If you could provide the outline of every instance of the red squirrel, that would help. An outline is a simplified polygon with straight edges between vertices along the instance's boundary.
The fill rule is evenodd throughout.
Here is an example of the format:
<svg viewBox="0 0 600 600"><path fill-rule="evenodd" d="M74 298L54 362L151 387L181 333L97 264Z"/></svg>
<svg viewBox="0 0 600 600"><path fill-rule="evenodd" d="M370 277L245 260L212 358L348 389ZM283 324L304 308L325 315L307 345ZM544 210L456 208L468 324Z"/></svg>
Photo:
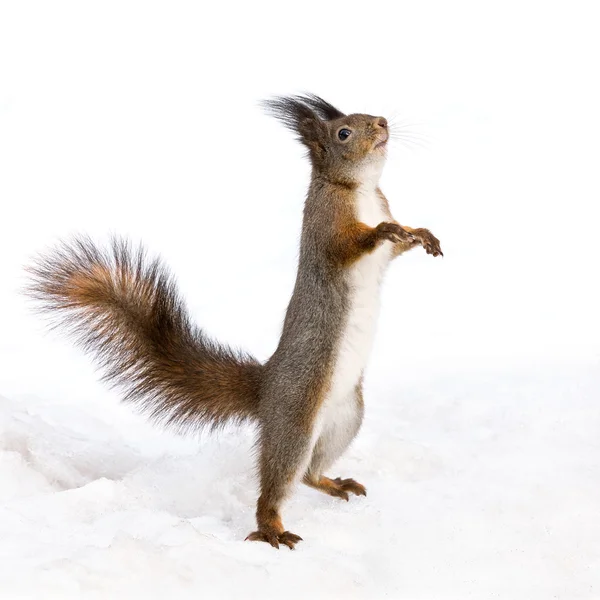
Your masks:
<svg viewBox="0 0 600 600"><path fill-rule="evenodd" d="M107 250L99 247L86 237L78 237L37 258L29 270L31 277L28 292L43 310L51 312L85 351L93 355L108 380L123 390L123 399L134 403L154 420L182 430L203 427L217 428L228 422L254 422L258 432L260 491L256 513L257 529L245 539L266 542L277 548L282 544L292 549L303 538L283 528L281 506L298 481L325 493L348 501L349 494L366 495L365 487L352 479L325 475L357 434L363 419L363 375L373 342L379 306L381 280L392 258L420 245L431 255L442 256L439 240L427 229L402 226L392 217L387 200L378 185L385 162L389 132L387 119L364 114L345 114L314 94L273 98L263 103L269 113L293 131L307 150L313 170L305 204L297 276L278 347L265 364L210 339L191 321L171 275L159 260L148 260L142 247L134 248L125 240L115 239Z"/></svg>

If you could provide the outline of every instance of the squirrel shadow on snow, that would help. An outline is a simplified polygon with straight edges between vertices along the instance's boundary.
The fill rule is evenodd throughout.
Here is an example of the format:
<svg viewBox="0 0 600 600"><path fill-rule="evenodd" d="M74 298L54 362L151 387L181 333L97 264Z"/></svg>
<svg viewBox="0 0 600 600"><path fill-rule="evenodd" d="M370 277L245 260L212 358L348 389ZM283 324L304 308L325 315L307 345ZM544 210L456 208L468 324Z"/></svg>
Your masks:
<svg viewBox="0 0 600 600"><path fill-rule="evenodd" d="M134 248L125 240L115 238L108 249L99 248L88 237L78 237L37 258L29 270L31 277L27 292L93 357L104 372L104 379L123 389L124 400L135 403L154 420L181 430L199 427L217 428L228 422L254 421L258 426L260 490L256 514L258 529L246 538L292 548L302 538L284 529L279 510L297 480L330 495L348 500L349 494L366 495L365 487L352 479L332 478L323 475L354 439L363 419L362 378L372 344L378 311L381 280L391 259L419 245L434 256L442 255L439 242L427 229L402 226L393 219L387 200L377 185L385 162L389 130L385 118L361 114L346 115L318 96L308 95L274 98L263 103L266 110L294 132L307 151L313 168L304 212L297 277L277 349L265 364L212 340L191 322L171 275L158 259L148 260L142 247Z"/></svg>

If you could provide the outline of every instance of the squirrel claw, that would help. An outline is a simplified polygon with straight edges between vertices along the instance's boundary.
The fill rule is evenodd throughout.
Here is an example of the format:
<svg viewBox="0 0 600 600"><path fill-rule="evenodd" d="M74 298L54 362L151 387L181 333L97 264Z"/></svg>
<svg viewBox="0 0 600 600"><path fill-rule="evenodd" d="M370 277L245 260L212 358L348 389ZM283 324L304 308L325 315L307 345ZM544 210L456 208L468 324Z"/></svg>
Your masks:
<svg viewBox="0 0 600 600"><path fill-rule="evenodd" d="M427 229L416 229L414 231L415 237L425 250L427 254L431 254L435 257L439 256L443 256L439 240Z"/></svg>
<svg viewBox="0 0 600 600"><path fill-rule="evenodd" d="M277 534L269 532L260 531L256 531L249 534L245 539L245 541L262 541L268 543L275 548L279 548L278 538Z"/></svg>
<svg viewBox="0 0 600 600"><path fill-rule="evenodd" d="M361 484L352 479L342 479L339 477L333 480L344 492L350 492L358 496L366 496L366 488ZM348 500L348 493L345 494L345 499Z"/></svg>
<svg viewBox="0 0 600 600"><path fill-rule="evenodd" d="M284 531L284 533L279 535L279 542L285 545L292 550L296 549L295 548L295 544L300 541L302 541L301 537L288 531Z"/></svg>
<svg viewBox="0 0 600 600"><path fill-rule="evenodd" d="M337 497L344 500L348 502L349 500L349 495L343 488L339 487L329 493L331 494L330 495Z"/></svg>

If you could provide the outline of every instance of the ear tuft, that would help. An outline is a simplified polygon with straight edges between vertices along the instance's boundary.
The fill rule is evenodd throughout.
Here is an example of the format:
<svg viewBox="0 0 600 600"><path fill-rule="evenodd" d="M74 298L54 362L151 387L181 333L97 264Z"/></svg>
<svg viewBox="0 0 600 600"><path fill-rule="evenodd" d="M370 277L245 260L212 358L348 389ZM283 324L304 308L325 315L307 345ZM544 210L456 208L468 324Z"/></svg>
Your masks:
<svg viewBox="0 0 600 600"><path fill-rule="evenodd" d="M317 95L308 93L296 97L313 109L321 119L329 121L330 120L334 120L346 116L344 113Z"/></svg>
<svg viewBox="0 0 600 600"><path fill-rule="evenodd" d="M298 134L301 121L312 120L317 122L333 120L345 116L344 114L332 105L321 98L313 94L306 93L302 95L276 97L266 100L261 103L266 112L279 120L287 127Z"/></svg>
<svg viewBox="0 0 600 600"><path fill-rule="evenodd" d="M296 133L300 133L299 129L300 123L306 120L318 121L318 115L297 96L290 96L288 97L283 96L276 97L266 100L261 103L267 114L271 115L283 123L287 128Z"/></svg>

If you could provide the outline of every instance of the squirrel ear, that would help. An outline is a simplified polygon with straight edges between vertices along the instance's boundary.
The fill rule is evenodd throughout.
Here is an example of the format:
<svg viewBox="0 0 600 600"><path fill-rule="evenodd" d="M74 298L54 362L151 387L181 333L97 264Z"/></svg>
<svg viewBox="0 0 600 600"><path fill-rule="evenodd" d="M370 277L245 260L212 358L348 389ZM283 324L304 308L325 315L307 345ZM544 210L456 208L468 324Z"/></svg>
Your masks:
<svg viewBox="0 0 600 600"><path fill-rule="evenodd" d="M326 128L321 120L312 118L306 118L299 122L297 130L300 135L301 140L309 149L314 158L322 157L325 152L327 137Z"/></svg>
<svg viewBox="0 0 600 600"><path fill-rule="evenodd" d="M299 122L297 130L303 141L309 142L310 141L317 141L321 142L324 141L325 133L325 128L323 123L317 119L306 118Z"/></svg>

